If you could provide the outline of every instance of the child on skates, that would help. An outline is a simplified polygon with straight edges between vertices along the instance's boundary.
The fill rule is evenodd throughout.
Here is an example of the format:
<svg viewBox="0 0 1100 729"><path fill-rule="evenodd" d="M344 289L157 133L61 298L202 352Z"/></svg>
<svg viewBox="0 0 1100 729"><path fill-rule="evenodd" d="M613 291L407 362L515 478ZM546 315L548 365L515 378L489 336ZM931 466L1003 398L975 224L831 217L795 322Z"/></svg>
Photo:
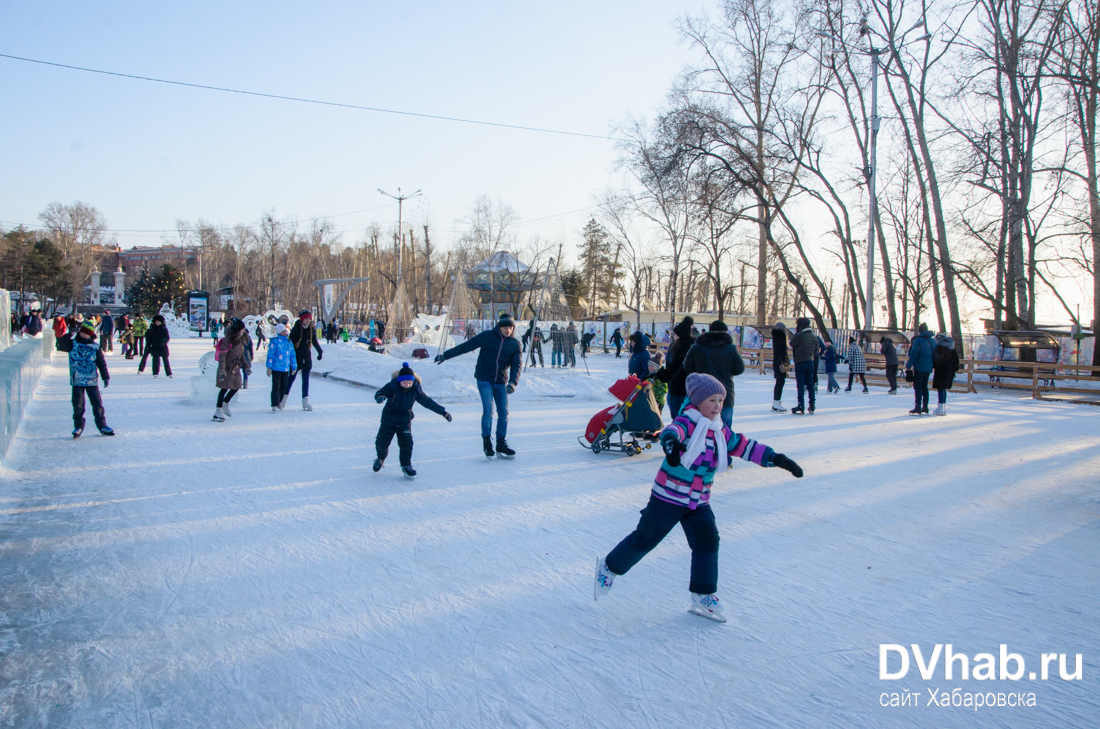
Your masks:
<svg viewBox="0 0 1100 729"><path fill-rule="evenodd" d="M793 460L742 434L734 434L720 419L726 393L724 385L710 375L694 373L687 377L686 388L690 404L661 432L660 441L666 456L655 479L650 497L635 531L620 542L605 559L597 561L594 590L595 600L609 591L616 576L626 573L664 538L678 522L682 527L692 552L690 583L691 601L689 612L720 622L726 622L717 594L719 535L709 500L712 480L737 458L765 467L781 467L800 479L804 472Z"/></svg>
<svg viewBox="0 0 1100 729"><path fill-rule="evenodd" d="M104 389L108 386L109 376L103 351L96 343L94 325L90 322L84 322L74 334L58 340L57 347L60 351L68 352L73 411L74 427L72 434L74 439L80 437L85 425L85 393L90 402L95 423L101 434L107 436L113 436L114 432L106 423L104 409L98 383L99 378L102 377Z"/></svg>
<svg viewBox="0 0 1100 729"><path fill-rule="evenodd" d="M388 454L389 446L395 434L398 441L401 470L407 478L414 478L416 474L411 462L413 443L411 431L412 410L414 403L418 402L424 407L444 417L450 423L453 417L441 406L423 392L419 378L406 361L400 370L394 373L391 381L377 391L375 397L376 402L385 404L382 413L380 426L376 438L376 458L373 464L373 472L380 471Z"/></svg>

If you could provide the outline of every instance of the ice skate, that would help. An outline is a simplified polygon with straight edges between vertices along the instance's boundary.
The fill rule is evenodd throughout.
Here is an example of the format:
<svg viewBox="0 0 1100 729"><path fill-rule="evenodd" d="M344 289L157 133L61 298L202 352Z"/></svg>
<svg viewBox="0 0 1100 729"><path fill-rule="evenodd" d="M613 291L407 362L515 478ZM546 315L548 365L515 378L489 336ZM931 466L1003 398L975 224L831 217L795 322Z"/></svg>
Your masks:
<svg viewBox="0 0 1100 729"><path fill-rule="evenodd" d="M607 594L611 588L616 575L607 568L605 561L601 558L597 558L594 586L594 600L598 600L603 595Z"/></svg>
<svg viewBox="0 0 1100 729"><path fill-rule="evenodd" d="M278 405L277 406L279 410L283 410L285 407L286 402L288 397L287 395L283 395Z"/></svg>
<svg viewBox="0 0 1100 729"><path fill-rule="evenodd" d="M783 405L781 400L773 400L772 411L777 412L786 412L786 408Z"/></svg>
<svg viewBox="0 0 1100 729"><path fill-rule="evenodd" d="M869 389L866 387L864 387L862 391L864 395L869 393Z"/></svg>
<svg viewBox="0 0 1100 729"><path fill-rule="evenodd" d="M73 439L79 438L85 426L81 425L72 430L72 435Z"/></svg>
<svg viewBox="0 0 1100 729"><path fill-rule="evenodd" d="M302 397L302 409L305 411L312 411L312 408L309 402L308 397Z"/></svg>
<svg viewBox="0 0 1100 729"><path fill-rule="evenodd" d="M410 466L402 466L401 468L402 472L406 478L411 479L415 478L417 472Z"/></svg>
<svg viewBox="0 0 1100 729"><path fill-rule="evenodd" d="M497 457L507 459L514 459L516 452L508 446L505 438L498 438L496 445L496 453Z"/></svg>
<svg viewBox="0 0 1100 729"><path fill-rule="evenodd" d="M936 408L933 414L937 416L946 416L946 409L944 404L939 404Z"/></svg>
<svg viewBox="0 0 1100 729"><path fill-rule="evenodd" d="M160 376L158 374L154 374L151 376L155 379L156 379Z"/></svg>
<svg viewBox="0 0 1100 729"><path fill-rule="evenodd" d="M922 413L920 413L920 409L917 407L915 407L909 411L909 415L914 415L918 416Z"/></svg>
<svg viewBox="0 0 1100 729"><path fill-rule="evenodd" d="M929 410L927 406L926 405L921 407L921 415L925 415L929 414Z"/></svg>
<svg viewBox="0 0 1100 729"><path fill-rule="evenodd" d="M798 406L790 410L790 413L796 415L800 415L804 414L805 410L803 406Z"/></svg>
<svg viewBox="0 0 1100 729"><path fill-rule="evenodd" d="M815 406L811 404L808 408L807 413L808 414L812 415L815 411Z"/></svg>
<svg viewBox="0 0 1100 729"><path fill-rule="evenodd" d="M691 593L691 605L688 610L689 612L718 622L725 623L727 619L723 614L722 607L717 596L713 594L706 595Z"/></svg>
<svg viewBox="0 0 1100 729"><path fill-rule="evenodd" d="M378 473L383 467L383 462L380 458L376 458L373 463L372 468L373 472Z"/></svg>
<svg viewBox="0 0 1100 729"><path fill-rule="evenodd" d="M222 408L217 408L212 418L213 421L218 422L225 422L225 417Z"/></svg>
<svg viewBox="0 0 1100 729"><path fill-rule="evenodd" d="M229 403L225 401L221 408L222 414L227 417L232 417L232 414L230 410Z"/></svg>
<svg viewBox="0 0 1100 729"><path fill-rule="evenodd" d="M490 437L483 437L483 451L485 455L489 460L493 460L495 456L495 451L493 447L492 441Z"/></svg>
<svg viewBox="0 0 1100 729"><path fill-rule="evenodd" d="M99 431L101 435L108 436L114 436L115 434L113 430L109 426L103 425L105 426L99 427Z"/></svg>
<svg viewBox="0 0 1100 729"><path fill-rule="evenodd" d="M897 394L897 390L896 388L894 389L889 390L887 394L892 395L893 395Z"/></svg>
<svg viewBox="0 0 1100 729"><path fill-rule="evenodd" d="M272 406L271 408L271 412L274 413L278 412L278 406Z"/></svg>

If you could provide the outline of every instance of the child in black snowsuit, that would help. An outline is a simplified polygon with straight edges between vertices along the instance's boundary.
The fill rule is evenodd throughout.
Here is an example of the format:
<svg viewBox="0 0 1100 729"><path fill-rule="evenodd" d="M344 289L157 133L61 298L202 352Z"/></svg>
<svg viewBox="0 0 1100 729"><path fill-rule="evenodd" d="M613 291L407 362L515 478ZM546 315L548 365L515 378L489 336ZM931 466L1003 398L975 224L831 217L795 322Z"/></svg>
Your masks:
<svg viewBox="0 0 1100 729"><path fill-rule="evenodd" d="M388 448L395 434L399 448L399 458L402 470L406 477L413 478L416 474L411 463L413 444L411 433L412 410L414 403L418 402L424 407L444 417L450 423L453 417L441 406L423 392L419 378L406 362L398 372L394 373L392 380L376 392L375 399L378 404L387 401L382 412L380 427L376 439L376 449L377 457L373 464L374 473L380 471L388 454Z"/></svg>
<svg viewBox="0 0 1100 729"><path fill-rule="evenodd" d="M97 344L93 325L89 322L84 322L72 335L63 337L57 341L57 349L68 353L73 410L74 428L72 434L74 439L80 437L85 425L85 393L91 404L94 421L100 433L106 436L114 436L114 431L106 425L104 406L97 381L102 377L104 389L108 386L109 376L103 351Z"/></svg>

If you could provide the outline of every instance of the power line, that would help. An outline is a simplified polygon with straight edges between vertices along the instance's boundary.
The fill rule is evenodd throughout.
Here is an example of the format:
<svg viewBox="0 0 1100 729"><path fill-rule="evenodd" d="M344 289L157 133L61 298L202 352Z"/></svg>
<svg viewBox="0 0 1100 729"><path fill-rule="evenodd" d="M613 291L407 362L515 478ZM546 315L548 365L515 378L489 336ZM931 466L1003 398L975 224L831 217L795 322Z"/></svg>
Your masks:
<svg viewBox="0 0 1100 729"><path fill-rule="evenodd" d="M228 93L302 103L405 116L534 132L613 141L626 141L616 138L607 136L495 122L421 113L290 96L222 87L150 77L65 64L0 53L1 58L71 70L143 81Z"/></svg>

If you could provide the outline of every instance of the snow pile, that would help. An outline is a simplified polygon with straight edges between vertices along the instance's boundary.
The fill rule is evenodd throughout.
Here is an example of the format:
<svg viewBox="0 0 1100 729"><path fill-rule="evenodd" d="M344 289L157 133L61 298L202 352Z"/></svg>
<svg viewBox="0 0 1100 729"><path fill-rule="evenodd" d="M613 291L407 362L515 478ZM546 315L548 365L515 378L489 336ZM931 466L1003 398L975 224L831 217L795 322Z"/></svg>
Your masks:
<svg viewBox="0 0 1100 729"><path fill-rule="evenodd" d="M432 361L438 349L420 344L388 345L386 354L371 352L367 346L359 343L338 343L325 346L323 360L314 364L314 376L323 374L368 387L378 388L387 383L404 362L408 362L421 378L425 392L435 399L448 402L480 402L474 375L477 353L473 352L437 365ZM524 401L551 398L571 398L583 400L610 401L614 399L605 390L610 383L604 373L593 371L593 377L586 374L581 363L578 369L559 369L545 368L525 369L521 375L519 386L510 400ZM429 353L429 359L414 359L411 352L424 347Z"/></svg>

